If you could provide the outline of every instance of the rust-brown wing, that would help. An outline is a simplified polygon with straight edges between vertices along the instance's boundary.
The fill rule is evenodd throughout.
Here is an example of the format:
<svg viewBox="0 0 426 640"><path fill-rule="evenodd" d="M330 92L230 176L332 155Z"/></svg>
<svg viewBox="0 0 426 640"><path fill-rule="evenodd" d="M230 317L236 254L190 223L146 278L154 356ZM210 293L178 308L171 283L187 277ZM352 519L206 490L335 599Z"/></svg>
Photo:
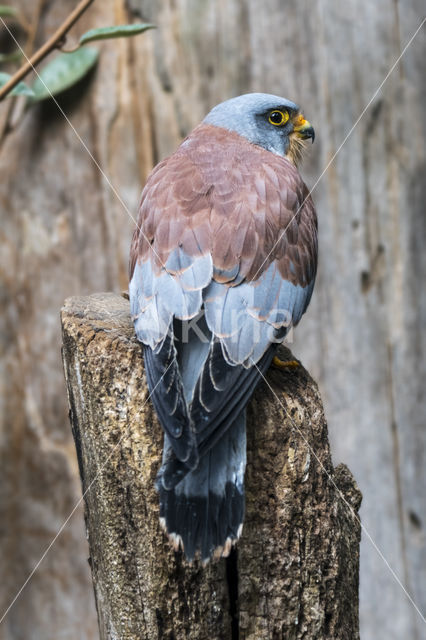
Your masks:
<svg viewBox="0 0 426 640"><path fill-rule="evenodd" d="M194 317L205 306L209 328L222 342L231 361L244 362L250 356L257 360L266 347L273 329L298 322L309 301L316 272L317 252L317 223L312 201L296 168L288 161L249 143L236 134L208 125L200 125L175 154L158 166L151 175L143 192L137 229L133 241L131 259L133 314L137 316L136 329L142 341L153 346L161 341L173 317L188 319Z"/></svg>
<svg viewBox="0 0 426 640"><path fill-rule="evenodd" d="M254 364L270 360L271 344L282 339L291 324L297 324L309 301L315 278L317 255L317 231L315 211L307 190L296 169L289 161L253 145L236 134L208 125L200 125L173 156L158 165L149 178L142 195L138 225L132 242L130 296L132 313L138 338L148 347L152 398L178 460L197 460L193 450L204 452L227 427L229 406L237 398L232 415L238 415L243 410L260 375L255 369ZM174 323L193 319L203 312L206 340L204 346L195 341L184 347L190 352L191 358L182 357L183 347L176 344L174 353L167 336L174 332ZM183 452L178 443L184 422L188 425L184 435L187 443ZM190 371L179 369L179 357L181 362L190 362ZM172 377L162 375L170 364Z"/></svg>

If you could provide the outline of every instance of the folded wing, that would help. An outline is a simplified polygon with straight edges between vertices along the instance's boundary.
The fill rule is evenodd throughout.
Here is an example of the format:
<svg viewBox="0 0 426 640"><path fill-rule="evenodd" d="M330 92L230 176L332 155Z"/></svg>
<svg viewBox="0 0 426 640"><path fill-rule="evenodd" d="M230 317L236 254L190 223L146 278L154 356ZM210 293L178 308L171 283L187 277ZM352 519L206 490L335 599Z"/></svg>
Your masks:
<svg viewBox="0 0 426 640"><path fill-rule="evenodd" d="M164 483L174 484L186 469L196 468L199 457L206 454L245 407L261 375L269 366L277 343L283 339L290 326L297 324L310 301L316 272L317 246L316 217L311 198L295 167L287 160L252 145L236 134L208 125L200 125L175 154L158 166L151 175L143 192L138 223L132 243L130 297L137 336L146 345L145 356L149 388L162 425L169 439L169 454L164 466Z"/></svg>

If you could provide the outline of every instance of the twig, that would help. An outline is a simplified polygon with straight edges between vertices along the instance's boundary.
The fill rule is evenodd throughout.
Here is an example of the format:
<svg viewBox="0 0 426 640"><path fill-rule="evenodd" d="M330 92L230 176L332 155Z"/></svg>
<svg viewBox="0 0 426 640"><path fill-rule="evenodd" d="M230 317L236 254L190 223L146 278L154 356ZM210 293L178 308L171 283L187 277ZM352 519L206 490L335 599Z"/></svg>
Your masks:
<svg viewBox="0 0 426 640"><path fill-rule="evenodd" d="M95 0L82 0L74 10L52 36L10 79L0 90L0 101L3 100L8 93L44 58L56 47L58 42L63 40L64 36L87 9Z"/></svg>

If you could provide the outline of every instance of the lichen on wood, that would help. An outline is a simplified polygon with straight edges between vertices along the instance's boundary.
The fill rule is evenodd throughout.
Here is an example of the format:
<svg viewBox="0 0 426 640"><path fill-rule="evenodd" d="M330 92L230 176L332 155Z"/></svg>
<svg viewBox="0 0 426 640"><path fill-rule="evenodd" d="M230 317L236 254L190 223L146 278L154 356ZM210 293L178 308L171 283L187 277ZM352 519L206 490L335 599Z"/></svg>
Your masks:
<svg viewBox="0 0 426 640"><path fill-rule="evenodd" d="M189 565L180 552L174 552L159 525L158 500L154 484L162 453L162 431L149 399L144 372L142 346L135 338L126 299L112 293L67 299L62 311L63 355L73 432L77 451L85 503L85 515L101 639L140 640L236 640L358 639L358 581L360 524L357 512L362 497L349 471L343 464L333 469L321 399L315 383L302 366L284 372L272 368L255 393L248 410L248 461L246 475L246 515L242 538L229 559ZM282 346L282 358L291 359L291 353Z"/></svg>

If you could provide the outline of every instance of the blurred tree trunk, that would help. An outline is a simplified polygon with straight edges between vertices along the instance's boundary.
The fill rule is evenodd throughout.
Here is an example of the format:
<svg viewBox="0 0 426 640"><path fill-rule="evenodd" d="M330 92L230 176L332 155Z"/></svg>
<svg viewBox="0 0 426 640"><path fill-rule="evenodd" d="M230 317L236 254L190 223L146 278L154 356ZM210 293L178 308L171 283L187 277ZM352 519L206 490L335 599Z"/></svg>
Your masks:
<svg viewBox="0 0 426 640"><path fill-rule="evenodd" d="M0 104L0 200L2 211L2 346L0 508L3 587L0 606L4 611L80 497L78 473L69 429L60 356L59 308L67 295L126 288L127 251L141 186L153 163L168 154L215 102L252 89L284 95L300 103L318 135L302 173L312 187L424 16L424 4L419 0L346 1L223 0L197 1L104 0L96 2L72 32L77 35L90 27L137 20L155 21L159 28L132 40L102 42L100 64L94 75L60 99L61 107L121 197L120 202L54 104L45 103L24 111L10 102ZM426 306L425 199L425 31L414 41L314 191L320 220L320 270L312 305L297 334L294 350L320 384L329 420L334 458L349 464L365 496L361 513L365 526L420 608L425 611L425 470ZM77 512L67 525L0 627L6 640L96 638L96 622L81 512ZM365 535L361 558L361 638L373 640L379 628L386 639L421 638L422 621ZM36 42L41 44L77 3L21 0L16 2L37 30Z"/></svg>

